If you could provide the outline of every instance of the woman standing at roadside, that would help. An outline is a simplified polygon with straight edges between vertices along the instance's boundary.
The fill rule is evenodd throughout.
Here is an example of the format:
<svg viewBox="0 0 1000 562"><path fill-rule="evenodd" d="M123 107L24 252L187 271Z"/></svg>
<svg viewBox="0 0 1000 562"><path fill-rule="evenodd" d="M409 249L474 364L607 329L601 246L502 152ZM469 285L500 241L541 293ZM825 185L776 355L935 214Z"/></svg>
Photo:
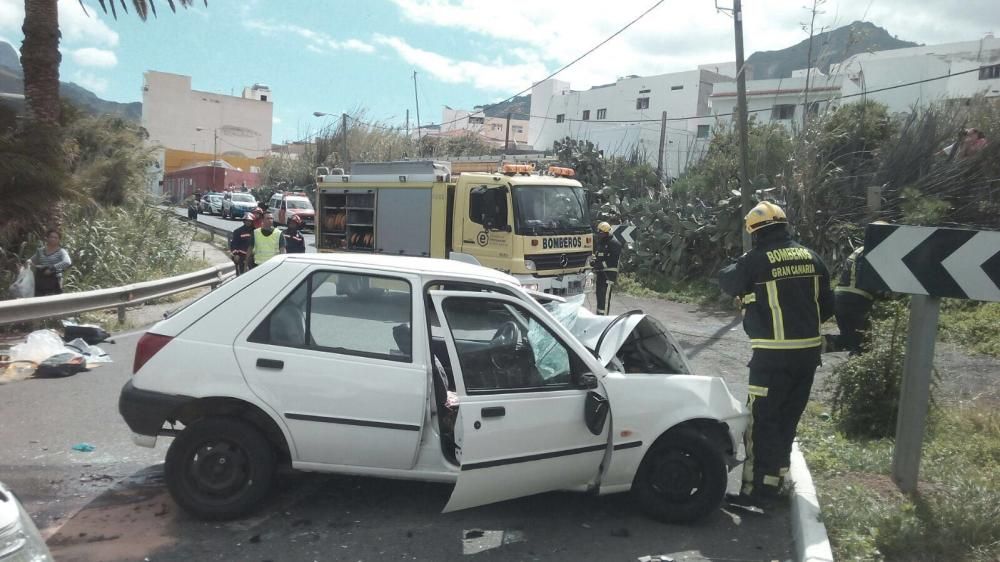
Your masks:
<svg viewBox="0 0 1000 562"><path fill-rule="evenodd" d="M72 264L69 254L60 244L61 238L59 232L55 229L46 231L46 244L39 248L30 260L35 269L35 296L62 294L62 281L63 271Z"/></svg>

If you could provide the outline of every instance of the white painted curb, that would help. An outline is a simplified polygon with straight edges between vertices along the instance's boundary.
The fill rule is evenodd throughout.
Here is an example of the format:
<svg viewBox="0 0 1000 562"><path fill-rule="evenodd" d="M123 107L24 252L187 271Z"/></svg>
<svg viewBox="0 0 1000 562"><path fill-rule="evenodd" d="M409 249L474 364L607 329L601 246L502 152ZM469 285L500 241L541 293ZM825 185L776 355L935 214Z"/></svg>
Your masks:
<svg viewBox="0 0 1000 562"><path fill-rule="evenodd" d="M791 500L792 528L797 560L801 562L830 562L834 560L825 525L820 518L820 508L814 485L805 460L796 441L792 449L789 476L794 486Z"/></svg>

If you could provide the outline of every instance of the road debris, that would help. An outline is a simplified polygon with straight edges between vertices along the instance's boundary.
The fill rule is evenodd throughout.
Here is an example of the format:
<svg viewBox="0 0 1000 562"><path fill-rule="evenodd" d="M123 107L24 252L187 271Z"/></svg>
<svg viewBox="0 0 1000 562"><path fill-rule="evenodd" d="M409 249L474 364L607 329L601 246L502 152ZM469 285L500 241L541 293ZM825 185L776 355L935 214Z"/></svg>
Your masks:
<svg viewBox="0 0 1000 562"><path fill-rule="evenodd" d="M90 452L94 451L96 447L88 443L78 443L70 448L75 451L82 452Z"/></svg>
<svg viewBox="0 0 1000 562"><path fill-rule="evenodd" d="M648 555L637 558L638 562L674 562L674 558L670 557L666 555Z"/></svg>
<svg viewBox="0 0 1000 562"><path fill-rule="evenodd" d="M499 547L504 545L523 542L528 542L522 531L514 530L492 530L470 529L463 532L463 554L468 555L474 554Z"/></svg>

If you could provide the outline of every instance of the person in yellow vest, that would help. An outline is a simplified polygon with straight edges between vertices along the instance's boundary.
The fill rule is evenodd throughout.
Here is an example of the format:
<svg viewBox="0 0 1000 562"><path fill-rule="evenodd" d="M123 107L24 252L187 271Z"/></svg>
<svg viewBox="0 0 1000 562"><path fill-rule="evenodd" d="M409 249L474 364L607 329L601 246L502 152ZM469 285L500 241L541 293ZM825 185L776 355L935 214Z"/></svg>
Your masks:
<svg viewBox="0 0 1000 562"><path fill-rule="evenodd" d="M283 252L284 246L284 240L280 231L274 228L273 223L273 216L269 213L265 213L262 218L261 228L255 229L251 239L250 252L252 258L251 263L255 266L260 265L272 257Z"/></svg>

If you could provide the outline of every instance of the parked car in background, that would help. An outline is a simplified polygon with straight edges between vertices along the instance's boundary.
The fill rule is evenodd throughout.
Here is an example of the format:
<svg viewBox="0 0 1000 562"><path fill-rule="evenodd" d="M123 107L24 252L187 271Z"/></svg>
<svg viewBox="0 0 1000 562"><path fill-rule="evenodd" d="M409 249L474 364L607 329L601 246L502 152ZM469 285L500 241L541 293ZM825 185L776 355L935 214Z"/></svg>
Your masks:
<svg viewBox="0 0 1000 562"><path fill-rule="evenodd" d="M216 215L222 215L222 209L223 195L219 193L208 193L201 198L200 205L200 212L205 214Z"/></svg>
<svg viewBox="0 0 1000 562"><path fill-rule="evenodd" d="M138 341L131 380L120 391L119 410L139 445L153 447L159 436L175 436L165 457L167 489L182 508L204 519L241 517L259 505L270 490L279 464L301 470L455 483L446 512L556 490L587 491L602 494L631 491L637 507L660 521L696 521L720 507L749 416L720 377L694 375L676 339L653 318L635 310L617 317L592 315L583 308L583 294L571 299L525 290L514 277L495 270L453 260L344 253L279 255L227 283L152 327Z"/></svg>
<svg viewBox="0 0 1000 562"><path fill-rule="evenodd" d="M275 223L281 225L287 225L289 218L293 215L297 215L302 218L302 227L309 230L315 226L315 211L312 203L305 192L278 192L273 194L268 204L268 210L273 214Z"/></svg>
<svg viewBox="0 0 1000 562"><path fill-rule="evenodd" d="M32 519L14 495L4 484L0 482L0 562L52 562L53 558Z"/></svg>
<svg viewBox="0 0 1000 562"><path fill-rule="evenodd" d="M236 192L226 192L223 196L221 213L223 218L240 219L248 212L257 207L258 203L254 196L248 193Z"/></svg>

